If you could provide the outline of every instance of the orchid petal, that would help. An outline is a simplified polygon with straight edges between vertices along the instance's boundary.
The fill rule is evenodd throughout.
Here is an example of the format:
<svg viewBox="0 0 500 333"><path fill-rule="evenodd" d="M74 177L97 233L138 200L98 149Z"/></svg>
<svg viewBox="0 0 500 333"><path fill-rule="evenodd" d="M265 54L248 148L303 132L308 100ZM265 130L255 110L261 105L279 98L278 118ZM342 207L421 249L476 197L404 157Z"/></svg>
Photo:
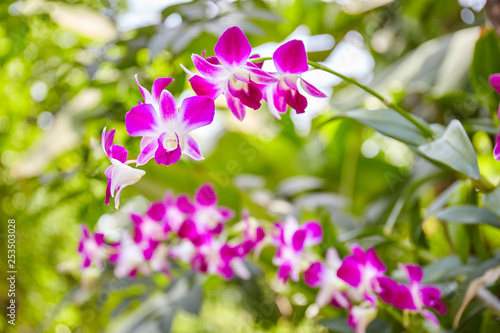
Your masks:
<svg viewBox="0 0 500 333"><path fill-rule="evenodd" d="M367 252L367 260L370 264L372 266L378 270L380 272L384 272L386 271L386 267L385 265L380 259L373 248L370 248Z"/></svg>
<svg viewBox="0 0 500 333"><path fill-rule="evenodd" d="M292 40L280 46L274 53L273 56L273 60L275 65L277 69L280 74L300 74L305 72L308 70L307 55L305 49L304 42L297 40Z"/></svg>
<svg viewBox="0 0 500 333"><path fill-rule="evenodd" d="M492 87L500 94L500 74L494 74L490 76L489 81Z"/></svg>
<svg viewBox="0 0 500 333"><path fill-rule="evenodd" d="M344 281L350 285L356 287L360 284L361 280L361 273L358 262L352 257L346 257L337 272L337 276Z"/></svg>
<svg viewBox="0 0 500 333"><path fill-rule="evenodd" d="M142 149L138 156L136 165L139 166L146 164L147 162L153 158L158 147L158 141L154 139L151 139Z"/></svg>
<svg viewBox="0 0 500 333"><path fill-rule="evenodd" d="M437 327L439 327L439 321L437 317L431 311L427 310L422 310L421 312L422 316L428 320Z"/></svg>
<svg viewBox="0 0 500 333"><path fill-rule="evenodd" d="M203 206L211 206L216 204L218 199L215 191L213 187L210 183L205 183L207 184L204 184L197 190L195 195L195 199L197 203Z"/></svg>
<svg viewBox="0 0 500 333"><path fill-rule="evenodd" d="M295 90L289 90L285 95L285 99L288 105L293 108L296 112L298 114L304 113L307 106L307 99L297 91Z"/></svg>
<svg viewBox="0 0 500 333"><path fill-rule="evenodd" d="M177 134L176 133L177 139L177 147L172 150L168 150L164 147L163 143L166 133L162 133L158 139L158 147L155 152L155 160L158 164L169 165L176 163L180 159L181 155L181 150Z"/></svg>
<svg viewBox="0 0 500 333"><path fill-rule="evenodd" d="M142 86L139 83L138 79L138 75L136 73L135 78L135 79L137 86L138 86L142 96L143 96L144 102L149 104L154 103L155 100L153 98L150 92Z"/></svg>
<svg viewBox="0 0 500 333"><path fill-rule="evenodd" d="M202 76L209 78L213 80L220 80L227 76L231 74L222 66L213 64L202 57L198 55L194 54L191 57L191 58L196 68Z"/></svg>
<svg viewBox="0 0 500 333"><path fill-rule="evenodd" d="M250 66L246 66L245 69L250 72L250 78L254 83L259 84L266 85L274 83L280 80L276 78L271 75L267 72L259 68L252 67Z"/></svg>
<svg viewBox="0 0 500 333"><path fill-rule="evenodd" d="M379 277L378 276L377 281L379 288L378 294L382 300L383 301L389 304L391 304L394 300L396 296L396 291L398 286L396 282L393 280L387 277Z"/></svg>
<svg viewBox="0 0 500 333"><path fill-rule="evenodd" d="M423 276L423 272L421 267L414 265L401 265L402 269L406 272L410 284L416 283L419 284L421 283Z"/></svg>
<svg viewBox="0 0 500 333"><path fill-rule="evenodd" d="M153 203L149 208L147 212L148 216L155 221L161 221L164 217L166 213L166 208L164 204L162 203L156 202L158 203Z"/></svg>
<svg viewBox="0 0 500 333"><path fill-rule="evenodd" d="M295 251L300 251L303 249L307 234L307 231L305 230L299 230L295 232L292 237L292 245Z"/></svg>
<svg viewBox="0 0 500 333"><path fill-rule="evenodd" d="M311 264L309 268L304 272L304 279L306 283L307 284L312 287L318 287L321 285L322 281L322 276L324 269L323 264L320 262L316 262L312 264Z"/></svg>
<svg viewBox="0 0 500 333"><path fill-rule="evenodd" d="M260 108L261 104L260 102L262 98L262 93L260 89L255 85L251 83L246 83L241 81L233 80L228 81L228 92L242 103L247 106L255 110Z"/></svg>
<svg viewBox="0 0 500 333"><path fill-rule="evenodd" d="M106 132L106 128L104 128L102 132L101 139L101 143L103 150L107 156L109 156L110 150L114 140L114 135L116 131L115 129L111 130L108 132Z"/></svg>
<svg viewBox="0 0 500 333"><path fill-rule="evenodd" d="M234 26L226 30L221 36L215 46L214 50L217 57L224 67L231 71L235 71L245 65L251 53L251 46L243 32L238 27Z"/></svg>
<svg viewBox="0 0 500 333"><path fill-rule="evenodd" d="M189 156L195 160L200 160L204 159L204 158L201 153L199 147L197 143L190 135L186 135L186 146L184 150L182 151L185 155Z"/></svg>
<svg viewBox="0 0 500 333"><path fill-rule="evenodd" d="M418 310L413 299L413 297L410 290L407 286L401 285L397 288L395 295L393 303L394 306L400 309L414 310Z"/></svg>
<svg viewBox="0 0 500 333"><path fill-rule="evenodd" d="M496 138L496 143L494 149L494 158L498 161L500 161L500 133ZM499 109L499 115L500 113L500 107Z"/></svg>
<svg viewBox="0 0 500 333"><path fill-rule="evenodd" d="M323 238L323 236L322 227L320 223L316 221L312 221L304 224L302 227L307 233L306 243L308 246L320 244Z"/></svg>
<svg viewBox="0 0 500 333"><path fill-rule="evenodd" d="M151 104L142 104L132 108L125 116L125 123L127 131L131 136L150 136L155 137L159 126L159 121L158 116L154 108Z"/></svg>
<svg viewBox="0 0 500 333"><path fill-rule="evenodd" d="M215 112L215 106L214 101L210 98L206 96L195 96L184 99L181 105L179 115L179 119L183 122L185 130L188 132L201 127L211 124L214 118Z"/></svg>
<svg viewBox="0 0 500 333"><path fill-rule="evenodd" d="M320 98L324 98L328 96L322 92L317 88L306 81L302 78L300 78L300 83L305 92L314 97Z"/></svg>
<svg viewBox="0 0 500 333"><path fill-rule="evenodd" d="M298 90L297 82L298 78L298 76L294 75L285 75L283 79L285 83L290 89L294 90Z"/></svg>
<svg viewBox="0 0 500 333"><path fill-rule="evenodd" d="M195 75L189 79L191 86L195 93L199 96L206 96L211 98L214 100L221 94L223 86L222 84L202 77L197 75Z"/></svg>
<svg viewBox="0 0 500 333"><path fill-rule="evenodd" d="M281 117L277 109L274 104L274 90L273 88L269 88L265 90L264 99L267 101L268 105L268 109L273 117L276 119L281 119Z"/></svg>
<svg viewBox="0 0 500 333"><path fill-rule="evenodd" d="M173 80L173 78L167 77L161 77L156 79L153 83L152 88L152 97L156 102L160 96L162 92Z"/></svg>
<svg viewBox="0 0 500 333"><path fill-rule="evenodd" d="M163 91L161 94L159 102L159 106L160 116L164 123L165 122L174 122L177 118L178 113L177 110L176 102L172 94L168 91Z"/></svg>
<svg viewBox="0 0 500 333"><path fill-rule="evenodd" d="M110 150L110 152L109 157L117 160L123 163L125 163L128 155L128 151L124 147L117 145L113 145Z"/></svg>
<svg viewBox="0 0 500 333"><path fill-rule="evenodd" d="M224 92L225 98L226 96L227 105L230 111L235 115L238 120L242 121L244 118L246 113L246 109L243 103L238 99L229 93L229 91L225 91L227 92Z"/></svg>

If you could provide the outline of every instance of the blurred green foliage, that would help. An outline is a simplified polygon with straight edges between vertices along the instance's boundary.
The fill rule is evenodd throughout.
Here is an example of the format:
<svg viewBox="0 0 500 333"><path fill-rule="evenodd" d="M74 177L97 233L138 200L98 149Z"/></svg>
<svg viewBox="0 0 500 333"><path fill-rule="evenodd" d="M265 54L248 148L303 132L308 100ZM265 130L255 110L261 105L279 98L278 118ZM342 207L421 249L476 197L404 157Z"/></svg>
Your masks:
<svg viewBox="0 0 500 333"><path fill-rule="evenodd" d="M375 59L374 77L369 86L395 100L398 104L442 130L453 119L460 119L472 141L482 175L495 185L500 181L500 166L492 157L493 136L497 131L497 107L499 100L487 81L490 74L500 71L500 46L498 36L490 30L484 13L476 13L475 23L467 25L460 18L461 8L457 0L350 1L350 5L317 1L196 1L168 6L160 14L160 23L125 31L115 28L120 16L132 5L122 1L3 1L0 5L0 97L0 184L2 219L16 218L17 238L17 323L14 332L82 332L119 331L120 323L136 319L144 304L163 304L170 291L185 282L187 301L167 304L172 310L166 314L151 313L141 331L208 332L309 332L342 331L335 318L343 315L338 309L325 309L319 317L326 320L324 326L303 317L306 307L301 299L314 300L313 293L301 284L286 289L281 296L265 285L275 278L269 266L272 253L262 253L262 270L253 280L226 282L212 276L201 284L195 276L177 276L176 285L161 276L122 282L113 279L109 271L99 279L97 292L89 296L79 290L79 260L76 250L80 222L93 227L101 215L115 211L104 204L106 160L100 150L99 139L103 127L117 129L117 140L136 156L139 142L125 135L124 115L141 98L132 76L137 73L146 88L160 75L176 78L169 88L176 97L188 87L181 63L189 67L191 54L207 50L209 56L218 37L228 26L239 25L247 34L253 46L283 40L302 24L310 29L311 35L330 34L338 45L351 30L362 35L362 44ZM255 217L273 221L282 218L282 203L289 203L302 218L320 218L328 232L321 250L333 245L344 255L350 242L375 247L392 270L398 262L415 262L426 265L427 282L442 285L450 310L441 323L449 329L468 283L499 263L500 232L480 218L457 225L457 215L450 215L449 209L457 205L480 206L498 219L498 193L477 193L473 182L456 170L453 160L449 168L434 165L416 154L417 148L378 133L362 123L390 135L382 129L351 116L319 126L329 118L360 107L369 110L382 108L357 88L342 83L334 90L329 104L313 122L311 132L299 136L289 115L276 122L265 109L251 111L244 123L235 123L224 108L220 109L222 127L211 140L212 150L201 163L183 160L169 168L148 164L145 179L122 193L122 203L140 195L151 201L161 198L167 190L191 193L203 182L213 181L223 204L240 213L246 207ZM475 300L467 309L458 332L499 331L497 317ZM163 22L177 12L183 21L170 29ZM324 61L330 50L309 53L313 61ZM392 319L382 317L382 328L402 329ZM5 306L8 302L5 279L1 279L0 298ZM1 248L6 248L6 224L2 221ZM3 315L0 320L1 331L9 329ZM285 313L278 305L292 307L292 313ZM234 185L246 182L254 185L244 188ZM494 283L489 289L494 293L499 290Z"/></svg>

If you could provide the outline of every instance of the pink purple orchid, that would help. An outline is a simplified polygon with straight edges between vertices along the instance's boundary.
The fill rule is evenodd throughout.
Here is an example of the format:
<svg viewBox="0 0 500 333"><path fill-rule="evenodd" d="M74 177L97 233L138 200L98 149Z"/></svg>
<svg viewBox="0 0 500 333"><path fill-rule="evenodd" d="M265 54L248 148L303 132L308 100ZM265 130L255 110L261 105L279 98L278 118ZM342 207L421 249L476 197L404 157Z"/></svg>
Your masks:
<svg viewBox="0 0 500 333"><path fill-rule="evenodd" d="M79 244L78 252L81 254L83 260L82 263L82 268L86 268L93 264L97 265L98 267L102 267L107 256L105 246L104 248L105 239L103 234L97 233L91 234L87 226L82 225L81 229L82 231L82 235Z"/></svg>
<svg viewBox="0 0 500 333"><path fill-rule="evenodd" d="M231 27L224 32L219 39L214 49L216 57L207 58L207 59L195 54L192 55L192 62L201 75L196 75L189 79L192 87L197 95L208 96L215 100L221 93L225 96L228 107L231 111L240 121L244 119L246 112L246 107L257 109L261 107L262 93L262 86L277 82L278 80L249 61L252 51L251 45L243 32L237 27Z"/></svg>
<svg viewBox="0 0 500 333"><path fill-rule="evenodd" d="M302 78L301 74L305 73L309 69L305 47L303 42L298 40L291 40L278 48L273 55L273 62L278 72L273 75L280 81L270 84L264 88L264 97L268 103L269 110L275 118L280 119L280 114L287 112L287 104L299 114L304 113L307 106L307 99L300 93L296 82L300 79L300 83L305 92L312 96L322 98L327 96Z"/></svg>
<svg viewBox="0 0 500 333"><path fill-rule="evenodd" d="M189 134L192 130L208 125L214 120L215 106L211 98L203 96L197 96L184 99L178 112L175 100L171 93L164 89L169 82L168 78L156 79L151 93L138 84L145 101L131 109L125 116L125 123L127 131L132 137L141 137L141 151L137 159L137 165L145 164L154 157L157 164L170 165L180 160L181 154L185 154L196 160L203 159L197 143Z"/></svg>
<svg viewBox="0 0 500 333"><path fill-rule="evenodd" d="M436 286L422 286L423 272L421 267L414 265L400 265L400 269L406 273L408 279L409 285L398 285L395 294L392 304L396 307L410 312L419 313L424 317L435 325L439 327L439 322L435 314L425 308L434 309L438 314L443 315L447 312L446 305L440 300L441 296L441 292Z"/></svg>
<svg viewBox="0 0 500 333"><path fill-rule="evenodd" d="M350 302L346 293L348 289L348 284L337 276L338 269L342 265L342 261L335 249L330 248L326 254L324 263L319 261L312 263L304 273L304 279L307 285L320 289L316 297L316 303L320 308L332 303L337 306L348 309L350 305Z"/></svg>
<svg viewBox="0 0 500 333"><path fill-rule="evenodd" d="M286 218L284 223L276 223L277 233L273 240L274 244L277 248L276 254L273 258L273 263L278 267L277 278L283 282L287 282L289 278L294 281L298 281L300 272L307 267L311 260L307 249L311 246L319 244L322 240L322 228L320 223L316 221L309 221L301 225L298 222L294 217L290 216Z"/></svg>
<svg viewBox="0 0 500 333"><path fill-rule="evenodd" d="M276 247L273 263L278 266L277 279L284 282L298 280L302 271L306 285L319 289L314 303L320 308L329 305L345 309L349 314L348 323L356 333L364 333L370 322L377 316L379 300L405 311L419 313L434 323L438 323L437 318L428 308L434 309L438 314L444 314L447 308L440 299L441 293L435 286L421 286L422 269L415 265L402 265L401 269L408 273L409 285L400 284L385 275L386 267L372 247L366 251L357 245L351 246L352 253L341 259L335 249L329 248L323 261L318 261L313 248L322 241L323 235L321 224L316 221L307 221L301 224L293 217L287 217L284 222L274 224L275 234L267 241L265 228L254 218L244 211L242 221L232 226L226 224L235 214L229 209L218 205L217 194L211 184L200 185L193 198L185 194L175 196L169 192L163 201L152 202L144 214L130 214L130 230L123 235L117 243L107 242L102 234L91 235L86 227L82 227L83 233L79 248L85 269L91 265L101 269L107 259L114 267L114 275L119 278L127 277L134 278L140 274L147 275L157 272L168 274L173 262L181 263L202 274L215 275L227 280L237 277L244 279L250 278L250 273L245 262L251 254L260 252L262 247L268 245Z"/></svg>
<svg viewBox="0 0 500 333"><path fill-rule="evenodd" d="M123 146L113 145L115 130L112 130L106 133L106 128L104 128L101 138L102 147L105 153L113 164L106 169L105 174L108 180L105 203L108 205L111 196L115 198L115 208L118 209L120 201L120 192L125 187L136 183L145 175L145 171L133 168L127 164L134 162L132 161L127 161L128 152Z"/></svg>

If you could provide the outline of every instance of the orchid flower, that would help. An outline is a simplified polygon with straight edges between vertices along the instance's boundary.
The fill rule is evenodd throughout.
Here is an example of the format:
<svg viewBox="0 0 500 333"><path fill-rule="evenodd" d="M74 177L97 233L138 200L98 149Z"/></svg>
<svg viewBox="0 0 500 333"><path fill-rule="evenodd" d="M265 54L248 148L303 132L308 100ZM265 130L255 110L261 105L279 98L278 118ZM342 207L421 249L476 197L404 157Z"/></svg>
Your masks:
<svg viewBox="0 0 500 333"><path fill-rule="evenodd" d="M87 268L93 263L99 267L103 267L104 260L107 258L107 253L105 247L104 248L105 240L104 235L100 233L95 233L92 235L86 225L81 225L82 235L80 240L78 251L83 256L82 268Z"/></svg>
<svg viewBox="0 0 500 333"><path fill-rule="evenodd" d="M195 195L195 199L193 203L193 212L191 216L192 221L195 223L197 231L200 233L212 233L219 234L222 230L224 223L233 218L234 214L232 210L227 208L218 206L218 197L212 185L207 183L200 186Z"/></svg>
<svg viewBox="0 0 500 333"><path fill-rule="evenodd" d="M294 217L288 216L284 223L277 223L278 234L274 239L274 244L277 248L276 254L273 258L273 263L278 267L277 278L286 283L290 277L294 281L298 281L300 272L310 263L306 249L311 246L319 244L322 240L322 228L318 221L309 221L300 226Z"/></svg>
<svg viewBox="0 0 500 333"><path fill-rule="evenodd" d="M268 103L269 110L275 118L280 119L280 113L286 113L287 109L287 105L296 110L297 114L304 113L307 106L307 99L298 91L297 81L299 80L302 87L308 94L315 97L324 98L326 95L309 83L303 79L300 75L309 69L305 47L302 41L296 40L291 40L278 48L273 55L273 61L277 70L276 77L280 80L272 84L265 88L265 93L264 97Z"/></svg>
<svg viewBox="0 0 500 333"><path fill-rule="evenodd" d="M254 258L258 258L263 248L267 243L266 239L266 234L263 228L259 224L258 220L251 217L247 211L244 211L242 215L242 220L232 227L234 230L242 233L242 246L246 254L253 251L254 255Z"/></svg>
<svg viewBox="0 0 500 333"><path fill-rule="evenodd" d="M208 96L215 100L221 93L225 96L228 107L238 120L243 120L246 113L246 107L254 109L260 108L262 97L261 85L265 85L273 83L278 80L261 69L255 64L248 62L252 51L251 45L245 35L237 26L228 29L221 35L214 49L217 58L212 58L205 59L201 56L193 54L192 59L194 65L199 72L201 76L196 75L189 79L192 87L197 95Z"/></svg>
<svg viewBox="0 0 500 333"><path fill-rule="evenodd" d="M115 198L115 208L118 209L120 200L120 192L125 187L136 183L145 175L145 171L143 170L133 168L127 165L133 161L126 161L128 152L125 148L118 145L113 144L115 129L107 132L105 127L102 132L101 141L102 147L105 153L109 158L112 164L105 170L105 174L108 180L105 203L109 205L110 196Z"/></svg>
<svg viewBox="0 0 500 333"><path fill-rule="evenodd" d="M166 223L162 223L163 215L154 215L163 205L156 203L149 208L147 215L143 217L135 214L131 214L131 218L134 224L134 241L143 249L143 253L146 260L151 259L156 248L160 243L162 241L166 240L168 235L169 227Z"/></svg>
<svg viewBox="0 0 500 333"><path fill-rule="evenodd" d="M132 277L130 278L136 277L139 272L145 275L149 275L150 271L142 248L128 235L125 235L119 243L114 245L115 254L109 260L115 264L114 274L117 278Z"/></svg>
<svg viewBox="0 0 500 333"><path fill-rule="evenodd" d="M365 252L361 247L354 245L352 248L352 254L344 258L342 264L339 268L337 274L338 277L350 285L357 288L359 292L363 294L366 299L375 304L376 300L373 294L378 293L382 295L381 297L384 301L391 300L393 296L387 288L390 281L384 275L386 267L377 255L374 249L372 248Z"/></svg>
<svg viewBox="0 0 500 333"><path fill-rule="evenodd" d="M345 292L348 288L347 284L337 276L337 271L342 264L342 262L336 250L332 248L329 248L326 254L325 263L317 262L312 263L308 269L304 273L304 278L307 285L320 288L315 301L319 307L323 307L328 304L332 303L343 308L349 308L350 304Z"/></svg>
<svg viewBox="0 0 500 333"><path fill-rule="evenodd" d="M394 306L400 309L407 310L410 312L419 313L428 320L437 326L439 326L439 322L435 314L424 308L433 308L438 314L442 315L446 313L446 305L440 300L441 296L441 291L437 288L433 286L422 286L421 282L423 277L423 272L421 267L414 265L400 265L400 269L406 273L409 282L409 286L403 285L398 285L393 303Z"/></svg>
<svg viewBox="0 0 500 333"><path fill-rule="evenodd" d="M131 136L142 137L141 144L141 151L137 160L137 165L144 165L154 157L157 164L169 165L178 161L183 153L196 160L203 159L197 143L189 134L192 130L208 125L213 121L215 110L214 100L204 96L197 96L184 99L178 112L175 100L171 93L162 89L165 81L161 84L153 85L153 94L139 85L142 94L145 102L134 107L125 115L125 123L127 131Z"/></svg>
<svg viewBox="0 0 500 333"><path fill-rule="evenodd" d="M494 74L490 76L489 80L492 87L500 94L500 73L498 74ZM500 133L496 138L496 143L494 149L494 156L496 160L500 161ZM500 104L499 106L498 115L500 119Z"/></svg>
<svg viewBox="0 0 500 333"><path fill-rule="evenodd" d="M218 275L227 280L231 279L235 276L245 279L250 278L250 273L244 263L245 254L241 245L231 245L213 237L205 237L202 243L196 245L196 251L190 261L193 270L204 273Z"/></svg>

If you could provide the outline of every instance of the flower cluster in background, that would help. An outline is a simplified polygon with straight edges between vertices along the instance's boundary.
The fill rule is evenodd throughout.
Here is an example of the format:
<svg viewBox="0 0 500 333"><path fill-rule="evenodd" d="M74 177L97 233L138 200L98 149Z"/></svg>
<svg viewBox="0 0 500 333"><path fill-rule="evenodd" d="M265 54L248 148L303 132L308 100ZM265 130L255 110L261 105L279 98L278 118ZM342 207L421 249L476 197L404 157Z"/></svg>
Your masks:
<svg viewBox="0 0 500 333"><path fill-rule="evenodd" d="M168 192L164 200L150 204L145 214L130 214L129 226L120 225L118 229L102 229L93 234L83 225L79 251L82 257L82 268L103 269L107 262L114 267L114 273L117 278L134 278L140 274L147 275L158 272L168 275L174 263L203 274L216 275L227 280L236 277L248 279L252 276L245 262L252 256L256 259L264 246L275 247L273 262L277 269L276 278L279 282L299 281L302 276L307 286L318 289L315 305L319 308L329 305L345 309L349 314L348 324L358 332L364 332L369 323L376 318L378 305L382 302L410 313L419 313L437 326L440 322L430 308L442 316L447 308L441 300L441 292L437 287L421 285L423 274L421 267L414 265L400 265L400 269L408 275L408 284L401 284L386 275L386 267L371 247L366 251L355 245L351 248L351 254L341 259L335 249L331 248L326 253L325 260L318 260L319 256L314 247L323 241L322 225L316 221L307 221L301 224L293 217L289 216L282 222L278 222L266 229L247 213L243 213L243 220L235 224L227 224L235 216L232 210L218 205L218 197L211 184L204 184L195 192L194 199L184 194L175 196Z"/></svg>
<svg viewBox="0 0 500 333"><path fill-rule="evenodd" d="M279 119L281 114L287 111L288 106L295 109L297 113L304 113L307 106L307 100L299 91L298 80L305 92L316 97L327 97L323 93L299 76L309 69L305 47L302 41L292 40L279 47L274 54L273 59L277 72L267 72L261 69L262 62L253 64L250 60L259 56L251 55L252 49L244 33L237 26L226 30L219 39L214 50L216 56L205 58L193 53L192 60L200 75L196 75L186 70L192 76L189 80L193 90L199 96L190 97L183 100L178 111L174 97L166 89L173 79L166 77L156 78L150 91L140 85L136 75L136 81L144 101L134 107L125 115L125 123L128 134L133 137L141 137L140 150L137 160L125 161L128 153L124 148L113 144L114 133L102 138L103 148L113 165L105 171L108 179L108 191L106 197L106 205L112 195L115 199L115 207L118 208L120 191L126 186L136 183L144 175L144 171L133 168L127 164L134 163L139 167L154 158L158 165L170 165L177 162L183 154L199 161L204 158L197 143L189 133L193 130L211 124L215 114L214 100L220 95L224 95L229 109L240 121L244 119L247 107L259 110L262 100L266 100L273 116ZM116 152L112 152L110 147L115 147Z"/></svg>

